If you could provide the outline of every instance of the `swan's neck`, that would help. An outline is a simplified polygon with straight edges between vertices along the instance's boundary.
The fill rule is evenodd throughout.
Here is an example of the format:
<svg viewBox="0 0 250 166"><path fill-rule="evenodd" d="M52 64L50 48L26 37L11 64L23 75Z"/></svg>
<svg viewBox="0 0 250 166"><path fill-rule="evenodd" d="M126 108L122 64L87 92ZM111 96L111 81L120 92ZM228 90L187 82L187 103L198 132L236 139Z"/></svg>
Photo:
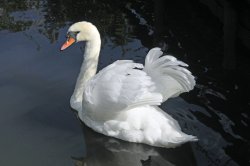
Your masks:
<svg viewBox="0 0 250 166"><path fill-rule="evenodd" d="M80 103L80 106L76 106L81 108L81 104L84 90L85 88L86 82L93 77L96 73L98 64L98 60L99 56L101 43L100 37L98 34L94 39L86 42L85 50L84 54L84 58L77 81L75 87L74 92L71 98L71 106L76 109L74 105L75 104Z"/></svg>

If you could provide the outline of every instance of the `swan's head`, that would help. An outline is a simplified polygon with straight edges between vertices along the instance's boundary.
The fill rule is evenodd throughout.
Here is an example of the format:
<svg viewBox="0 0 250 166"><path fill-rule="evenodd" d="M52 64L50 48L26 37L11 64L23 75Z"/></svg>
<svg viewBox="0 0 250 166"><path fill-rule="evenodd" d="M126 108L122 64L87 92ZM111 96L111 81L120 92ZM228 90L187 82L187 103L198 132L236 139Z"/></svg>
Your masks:
<svg viewBox="0 0 250 166"><path fill-rule="evenodd" d="M61 51L67 48L73 44L77 42L84 41L89 41L97 39L95 38L100 38L99 33L97 29L92 23L84 21L80 22L75 23L69 27L67 34L67 38L66 42L62 45L61 50Z"/></svg>

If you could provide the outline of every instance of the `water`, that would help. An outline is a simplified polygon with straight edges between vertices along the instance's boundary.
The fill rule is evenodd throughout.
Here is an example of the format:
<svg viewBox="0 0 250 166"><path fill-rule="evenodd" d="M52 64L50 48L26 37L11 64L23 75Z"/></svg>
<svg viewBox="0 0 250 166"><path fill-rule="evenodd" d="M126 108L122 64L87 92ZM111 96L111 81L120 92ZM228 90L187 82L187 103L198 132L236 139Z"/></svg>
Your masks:
<svg viewBox="0 0 250 166"><path fill-rule="evenodd" d="M0 142L0 166L24 165L28 166L61 165L101 165L110 166L129 165L133 166L141 165L145 166L166 165L250 165L249 124L250 119L249 112L250 103L249 92L249 58L243 54L244 46L239 46L237 57L238 68L234 70L226 70L222 68L223 53L222 48L222 25L215 17L210 14L207 8L196 2L188 3L184 1L181 3L155 1L155 5L150 1L129 1L125 2L97 0L75 1L55 1L50 0L20 1L0 1L0 81L0 129L1 133ZM100 59L99 70L118 59L132 59L137 62L143 63L147 51L154 46L159 46L167 53L175 56L190 65L190 69L197 79L197 85L193 91L182 95L163 104L162 108L176 119L186 133L196 135L200 140L196 143L189 143L173 149L157 148L145 145L125 142L98 134L81 124L69 106L69 99L73 91L78 72L81 64L84 47L80 44L76 44L62 53L58 50L64 41L67 29L72 22L83 20L92 21L99 28L102 38L102 49Z"/></svg>

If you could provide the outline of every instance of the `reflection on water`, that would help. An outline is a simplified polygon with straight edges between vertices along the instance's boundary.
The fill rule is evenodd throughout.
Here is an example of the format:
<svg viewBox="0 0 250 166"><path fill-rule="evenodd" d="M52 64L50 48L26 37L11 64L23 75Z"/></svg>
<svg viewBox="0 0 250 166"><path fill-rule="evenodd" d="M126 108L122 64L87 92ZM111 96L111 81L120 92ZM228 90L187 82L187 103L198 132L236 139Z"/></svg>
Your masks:
<svg viewBox="0 0 250 166"><path fill-rule="evenodd" d="M0 104L0 129L1 133L0 142L0 165L86 165L141 165L145 166L164 165L239 165L249 164L249 139L248 132L250 117L248 112L250 105L249 94L245 92L249 85L245 80L249 77L248 66L249 61L239 60L240 66L237 70L229 71L221 69L222 49L221 40L218 34L221 30L219 25L209 13L197 3L178 0L176 4L160 0L154 1L128 1L124 2L107 0L66 1L39 0L33 1L5 1L0 1ZM80 20L87 20L93 22L101 32L102 40L102 47L99 66L99 70L117 59L131 59L143 63L148 48L159 46L168 53L172 54L190 65L190 69L197 78L197 85L193 91L180 97L168 101L162 105L162 109L174 117L180 124L186 133L196 135L200 140L196 143L189 143L174 149L157 148L145 145L125 142L98 134L87 128L83 124L79 125L78 120L69 108L69 101L82 60L83 47L76 45L65 52L59 52L60 46L65 39L64 34L71 23Z"/></svg>

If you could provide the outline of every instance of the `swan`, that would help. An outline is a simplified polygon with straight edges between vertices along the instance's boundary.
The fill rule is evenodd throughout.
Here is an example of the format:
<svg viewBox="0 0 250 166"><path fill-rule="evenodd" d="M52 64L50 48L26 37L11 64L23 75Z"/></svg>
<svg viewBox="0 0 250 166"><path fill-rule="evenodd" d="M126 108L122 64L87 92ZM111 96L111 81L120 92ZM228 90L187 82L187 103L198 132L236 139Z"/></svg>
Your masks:
<svg viewBox="0 0 250 166"><path fill-rule="evenodd" d="M194 88L195 82L194 77L189 70L185 69L188 65L172 56L166 55L162 57L163 53L160 48L154 48L149 51L146 57L144 66L131 60L118 60L103 69L97 73L98 58L100 53L101 43L100 35L96 27L90 22L83 21L75 23L69 27L67 34L67 41L61 46L61 51L66 49L74 43L82 41L86 42L84 53L84 59L78 76L73 94L70 99L70 104L72 108L76 110L81 121L97 132L126 141L137 143L142 143L158 147L175 147L189 141L197 141L197 136L188 135L182 132L178 122L160 108L158 106L169 98L175 97L184 92L188 92Z"/></svg>

